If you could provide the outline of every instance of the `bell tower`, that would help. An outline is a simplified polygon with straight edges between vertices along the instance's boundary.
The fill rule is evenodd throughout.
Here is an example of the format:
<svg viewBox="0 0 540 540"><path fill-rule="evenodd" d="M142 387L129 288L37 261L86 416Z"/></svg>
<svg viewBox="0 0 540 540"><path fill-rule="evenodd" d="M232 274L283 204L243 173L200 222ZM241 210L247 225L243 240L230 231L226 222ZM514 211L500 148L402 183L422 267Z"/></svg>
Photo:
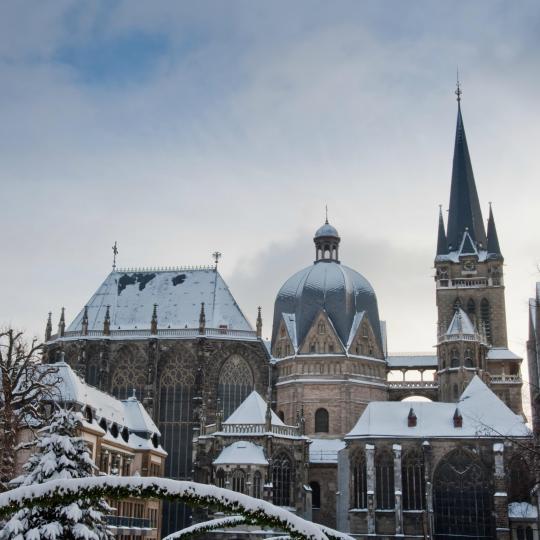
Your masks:
<svg viewBox="0 0 540 540"><path fill-rule="evenodd" d="M450 326L457 313L462 313L473 326L475 336L482 336L481 340L487 348L485 369L492 377L492 389L517 412L521 411L521 385L520 370L521 358L508 350L503 269L504 259L501 252L492 209L490 204L486 233L474 177L461 110L461 89L458 81L456 93L458 105L448 217L446 229L441 208L439 214L437 245L435 261L436 300L438 316L439 340ZM443 368L439 353L439 374Z"/></svg>

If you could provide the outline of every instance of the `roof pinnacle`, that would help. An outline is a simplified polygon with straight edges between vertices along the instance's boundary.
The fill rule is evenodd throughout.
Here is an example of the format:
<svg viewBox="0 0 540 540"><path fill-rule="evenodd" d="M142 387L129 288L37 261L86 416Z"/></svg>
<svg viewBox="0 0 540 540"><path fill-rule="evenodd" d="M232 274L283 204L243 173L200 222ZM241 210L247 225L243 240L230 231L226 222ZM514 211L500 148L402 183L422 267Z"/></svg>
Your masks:
<svg viewBox="0 0 540 540"><path fill-rule="evenodd" d="M328 217L328 205L325 205L325 224L329 224Z"/></svg>
<svg viewBox="0 0 540 540"><path fill-rule="evenodd" d="M459 75L459 68L457 69L456 78L456 88L455 93L457 97L457 100L458 104L460 103L461 99L462 92L460 84Z"/></svg>

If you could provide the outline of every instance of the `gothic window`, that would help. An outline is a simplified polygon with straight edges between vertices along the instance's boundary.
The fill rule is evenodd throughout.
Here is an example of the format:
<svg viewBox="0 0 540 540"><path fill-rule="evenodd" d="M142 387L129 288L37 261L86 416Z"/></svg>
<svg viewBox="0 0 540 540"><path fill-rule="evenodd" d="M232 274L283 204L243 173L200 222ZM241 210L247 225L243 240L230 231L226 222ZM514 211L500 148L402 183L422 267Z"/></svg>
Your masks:
<svg viewBox="0 0 540 540"><path fill-rule="evenodd" d="M363 453L359 453L353 461L352 476L352 508L367 508L367 475L365 458Z"/></svg>
<svg viewBox="0 0 540 540"><path fill-rule="evenodd" d="M329 414L327 410L322 408L316 410L315 415L315 433L329 433Z"/></svg>
<svg viewBox="0 0 540 540"><path fill-rule="evenodd" d="M492 341L491 318L490 305L488 300L485 298L481 300L480 308L480 312L481 318L484 328L488 342L491 343Z"/></svg>
<svg viewBox="0 0 540 540"><path fill-rule="evenodd" d="M524 459L519 456L517 456L510 460L507 469L507 477L506 477L508 497L508 502L530 502L531 496L530 494L533 487L533 485L527 464Z"/></svg>
<svg viewBox="0 0 540 540"><path fill-rule="evenodd" d="M313 481L309 483L312 491L312 508L315 509L320 509L321 503L320 488L320 484L317 482Z"/></svg>
<svg viewBox="0 0 540 540"><path fill-rule="evenodd" d="M451 352L451 366L449 367L459 367L460 362L459 358L459 354L458 350L454 348Z"/></svg>
<svg viewBox="0 0 540 540"><path fill-rule="evenodd" d="M318 323L318 333L322 335L323 334L325 334L326 330L324 322L322 322L322 321Z"/></svg>
<svg viewBox="0 0 540 540"><path fill-rule="evenodd" d="M261 498L262 496L262 476L260 472L256 471L253 476L253 497L257 498Z"/></svg>
<svg viewBox="0 0 540 540"><path fill-rule="evenodd" d="M423 457L421 453L416 451L412 451L405 455L403 460L402 469L403 495L403 506L404 510L423 510L425 497L424 470Z"/></svg>
<svg viewBox="0 0 540 540"><path fill-rule="evenodd" d="M221 469L219 469L216 474L216 483L217 487L223 488L227 487L225 485L225 472Z"/></svg>
<svg viewBox="0 0 540 540"><path fill-rule="evenodd" d="M376 493L377 509L394 509L395 505L394 478L394 473L393 456L388 452L383 452L377 456L375 465L376 487Z"/></svg>
<svg viewBox="0 0 540 540"><path fill-rule="evenodd" d="M316 345L313 341L310 345L309 349L310 353L315 353L316 351Z"/></svg>
<svg viewBox="0 0 540 540"><path fill-rule="evenodd" d="M473 367L473 354L471 350L470 349L466 349L464 355L464 366L467 367Z"/></svg>
<svg viewBox="0 0 540 540"><path fill-rule="evenodd" d="M232 490L236 492L243 493L245 492L245 475L243 471L237 468L232 474Z"/></svg>
<svg viewBox="0 0 540 540"><path fill-rule="evenodd" d="M467 303L467 313L470 315L475 315L476 311L476 306L474 300L471 298L470 298Z"/></svg>
<svg viewBox="0 0 540 540"><path fill-rule="evenodd" d="M362 331L362 335L364 338L368 338L368 329L367 325L363 325Z"/></svg>
<svg viewBox="0 0 540 540"><path fill-rule="evenodd" d="M224 417L226 420L242 402L252 391L254 384L252 371L247 362L240 356L235 354L230 356L224 363L220 372L218 386L218 397L221 401L224 413Z"/></svg>
<svg viewBox="0 0 540 540"><path fill-rule="evenodd" d="M462 307L462 303L460 298L459 297L455 299L453 306L454 311L456 311L460 308Z"/></svg>
<svg viewBox="0 0 540 540"><path fill-rule="evenodd" d="M288 456L283 452L275 457L273 461L272 470L273 498L273 504L280 506L291 506L291 462Z"/></svg>
<svg viewBox="0 0 540 540"><path fill-rule="evenodd" d="M433 491L434 507L435 537L441 539L458 537L463 538L493 538L492 509L492 490L487 472L477 457L459 448L444 457L435 471Z"/></svg>
<svg viewBox="0 0 540 540"><path fill-rule="evenodd" d="M114 370L111 379L111 392L117 399L126 399L135 394L138 400L142 402L144 397L146 382L146 374L148 367L148 359L143 357L135 351L128 349L121 349L117 357Z"/></svg>

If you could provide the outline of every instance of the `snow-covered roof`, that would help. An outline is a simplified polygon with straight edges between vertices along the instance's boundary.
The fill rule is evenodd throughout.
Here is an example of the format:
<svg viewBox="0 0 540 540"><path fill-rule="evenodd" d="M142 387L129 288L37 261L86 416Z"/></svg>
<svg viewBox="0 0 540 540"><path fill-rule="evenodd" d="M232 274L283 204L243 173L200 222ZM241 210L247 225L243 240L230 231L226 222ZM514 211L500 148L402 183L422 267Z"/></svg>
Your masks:
<svg viewBox="0 0 540 540"><path fill-rule="evenodd" d="M234 424L264 424L266 417L267 403L256 391L252 391L251 393L227 419L222 423L227 425ZM271 410L271 424L279 426L286 426L277 415Z"/></svg>
<svg viewBox="0 0 540 540"><path fill-rule="evenodd" d="M265 456L263 447L254 443L247 441L237 441L222 449L220 454L212 464L217 465L242 464L268 465L268 461Z"/></svg>
<svg viewBox="0 0 540 540"><path fill-rule="evenodd" d="M510 519L537 520L538 514L537 507L527 502L513 502L508 505L508 516Z"/></svg>
<svg viewBox="0 0 540 540"><path fill-rule="evenodd" d="M311 443L309 447L309 457L310 463L337 463L338 452L345 447L345 442L340 439L321 439L311 438Z"/></svg>
<svg viewBox="0 0 540 540"><path fill-rule="evenodd" d="M431 353L398 353L389 355L386 359L388 364L388 367L392 369L407 368L431 368L436 369L438 365L437 356Z"/></svg>
<svg viewBox="0 0 540 540"><path fill-rule="evenodd" d="M366 311L363 311L355 313L348 338L346 347L346 351L350 351L349 350L356 335L359 327L365 315Z"/></svg>
<svg viewBox="0 0 540 540"><path fill-rule="evenodd" d="M298 345L296 331L296 325L295 314L287 313L283 313L283 320L286 328L293 347L295 354L298 350Z"/></svg>
<svg viewBox="0 0 540 540"><path fill-rule="evenodd" d="M449 336L456 335L475 335L476 331L474 326L472 322L466 312L460 307L456 311L448 328L445 334Z"/></svg>
<svg viewBox="0 0 540 540"><path fill-rule="evenodd" d="M346 439L365 438L454 438L467 438L511 436L515 437L528 436L530 432L522 416L514 414L481 380L478 376L474 376L457 403L427 402L370 402L352 430L347 434ZM454 427L453 417L457 407L463 419L462 428ZM417 425L409 428L407 419L411 406L417 418Z"/></svg>
<svg viewBox="0 0 540 540"><path fill-rule="evenodd" d="M127 427L130 432L145 432L149 434L160 434L159 430L140 402L134 396L122 401L84 382L66 362L58 362L52 365L57 371L50 376L55 379L54 390L54 397L59 401L67 403L77 404L83 407L89 406L94 412L95 416L99 419L103 418L111 423L115 423L120 427Z"/></svg>
<svg viewBox="0 0 540 540"><path fill-rule="evenodd" d="M488 350L487 359L495 361L500 360L521 360L521 357L514 353L507 348L503 347L493 347Z"/></svg>
<svg viewBox="0 0 540 540"><path fill-rule="evenodd" d="M211 328L219 328L225 324L229 329L252 331L251 326L243 314L222 277L215 269L209 267L200 269L155 270L151 269L131 270L118 270L111 272L88 302L88 331L102 331L107 306L110 305L110 324L111 330L149 329L154 305L157 304L158 327L164 329L198 328L201 303L205 303L206 327ZM84 307L69 326L66 332L81 331Z"/></svg>

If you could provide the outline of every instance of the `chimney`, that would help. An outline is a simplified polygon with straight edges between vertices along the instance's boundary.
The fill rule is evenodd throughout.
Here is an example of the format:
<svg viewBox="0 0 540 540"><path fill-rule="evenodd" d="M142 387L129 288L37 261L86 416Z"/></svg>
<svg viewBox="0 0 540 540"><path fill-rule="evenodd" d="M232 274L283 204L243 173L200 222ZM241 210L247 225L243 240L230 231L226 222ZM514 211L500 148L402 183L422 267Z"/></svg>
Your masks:
<svg viewBox="0 0 540 540"><path fill-rule="evenodd" d="M454 413L453 420L453 424L455 428L462 428L463 420L461 413L460 413L458 408L456 408Z"/></svg>

